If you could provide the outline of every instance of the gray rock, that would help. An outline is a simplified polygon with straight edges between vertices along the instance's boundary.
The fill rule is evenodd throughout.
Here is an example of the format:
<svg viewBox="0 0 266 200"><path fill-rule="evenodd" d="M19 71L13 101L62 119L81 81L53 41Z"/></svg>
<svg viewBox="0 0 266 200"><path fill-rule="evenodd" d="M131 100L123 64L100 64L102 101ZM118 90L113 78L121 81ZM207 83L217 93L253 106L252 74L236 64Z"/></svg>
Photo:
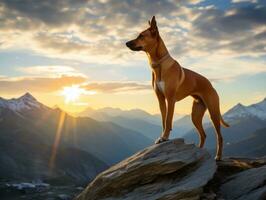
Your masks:
<svg viewBox="0 0 266 200"><path fill-rule="evenodd" d="M228 158L224 158L222 161L218 162L218 167L220 168L234 170L234 169L242 171L248 169L260 167L264 165L266 165L266 157L256 158L245 158L241 157L241 158L230 157Z"/></svg>
<svg viewBox="0 0 266 200"><path fill-rule="evenodd" d="M231 176L226 179L224 184L221 185L219 193L226 199L245 200L261 200L266 199L266 166L262 166L262 167L250 169L247 170L236 174Z"/></svg>
<svg viewBox="0 0 266 200"><path fill-rule="evenodd" d="M203 188L206 184L213 176L216 170L216 163L206 150L196 147L192 144L184 144L183 139L177 139L151 146L139 152L125 160L115 165L97 176L80 195L75 198L77 200L98 200L102 199L107 200L130 200L137 199L154 200L158 199L162 200L183 199L190 200L199 199L201 194L203 193Z"/></svg>
<svg viewBox="0 0 266 200"><path fill-rule="evenodd" d="M70 200L71 198L69 195L65 194L60 194L56 197L60 200Z"/></svg>

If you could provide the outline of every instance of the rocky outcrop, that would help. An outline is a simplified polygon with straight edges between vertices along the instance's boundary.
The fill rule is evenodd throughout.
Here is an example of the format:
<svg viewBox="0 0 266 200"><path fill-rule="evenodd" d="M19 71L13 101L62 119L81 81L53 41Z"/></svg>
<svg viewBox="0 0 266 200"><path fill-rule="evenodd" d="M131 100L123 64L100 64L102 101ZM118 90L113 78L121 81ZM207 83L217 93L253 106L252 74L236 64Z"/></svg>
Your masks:
<svg viewBox="0 0 266 200"><path fill-rule="evenodd" d="M227 158L216 163L206 150L196 147L192 144L185 144L182 139L177 139L157 145L151 146L108 169L100 174L88 185L86 189L75 198L75 200L261 200L266 199L266 157L257 159L245 158Z"/></svg>
<svg viewBox="0 0 266 200"><path fill-rule="evenodd" d="M258 159L242 158L226 158L216 163L204 149L200 149L190 144L184 144L183 140L178 139L161 144L149 147L103 172L96 177L93 182L90 183L86 189L70 185L59 186L50 184L47 188L47 184L17 183L0 182L0 196L9 197L4 199L20 199L22 194L24 199L72 199L75 195L77 200L158 200L166 200L170 199L181 200L262 200L266 199L266 157ZM77 166L80 163L76 162Z"/></svg>
<svg viewBox="0 0 266 200"><path fill-rule="evenodd" d="M153 145L117 164L100 174L91 182L83 192L74 199L77 200L101 200L99 199L111 200L115 199L120 200L131 200L135 199L142 200L142 199L149 200L161 199L162 200L172 200L181 199L185 200L199 199L203 192L204 187L213 176L216 171L216 165L215 161L206 150L196 147L192 144L185 144L182 139L176 139L157 145Z"/></svg>
<svg viewBox="0 0 266 200"><path fill-rule="evenodd" d="M218 168L213 178L204 188L204 193L201 199L208 200L262 200L266 199L266 158L225 158L225 159L217 163Z"/></svg>
<svg viewBox="0 0 266 200"><path fill-rule="evenodd" d="M247 200L264 199L266 199L266 165L261 167L247 170L236 174L231 176L226 179L224 184L221 185L219 192L225 199Z"/></svg>

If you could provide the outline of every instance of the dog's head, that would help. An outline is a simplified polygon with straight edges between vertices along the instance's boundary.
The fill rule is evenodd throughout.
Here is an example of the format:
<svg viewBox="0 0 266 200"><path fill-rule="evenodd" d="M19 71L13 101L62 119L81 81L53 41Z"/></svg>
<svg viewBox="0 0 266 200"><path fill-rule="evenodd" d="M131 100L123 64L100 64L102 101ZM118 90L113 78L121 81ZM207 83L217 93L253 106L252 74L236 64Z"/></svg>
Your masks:
<svg viewBox="0 0 266 200"><path fill-rule="evenodd" d="M140 33L137 38L127 42L126 45L129 48L134 51L143 51L148 52L156 45L158 41L159 33L156 22L155 16L153 16L151 21L149 21L149 25L150 27Z"/></svg>

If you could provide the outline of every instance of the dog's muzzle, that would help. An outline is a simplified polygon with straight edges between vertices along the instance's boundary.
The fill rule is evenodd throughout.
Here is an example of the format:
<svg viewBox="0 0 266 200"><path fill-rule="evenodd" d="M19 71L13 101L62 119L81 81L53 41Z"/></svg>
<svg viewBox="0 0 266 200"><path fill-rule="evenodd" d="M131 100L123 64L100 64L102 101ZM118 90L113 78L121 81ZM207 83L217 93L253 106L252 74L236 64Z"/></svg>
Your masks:
<svg viewBox="0 0 266 200"><path fill-rule="evenodd" d="M134 41L128 41L130 42L126 42L126 46L130 49L134 51L138 51L142 50L142 47L136 47Z"/></svg>

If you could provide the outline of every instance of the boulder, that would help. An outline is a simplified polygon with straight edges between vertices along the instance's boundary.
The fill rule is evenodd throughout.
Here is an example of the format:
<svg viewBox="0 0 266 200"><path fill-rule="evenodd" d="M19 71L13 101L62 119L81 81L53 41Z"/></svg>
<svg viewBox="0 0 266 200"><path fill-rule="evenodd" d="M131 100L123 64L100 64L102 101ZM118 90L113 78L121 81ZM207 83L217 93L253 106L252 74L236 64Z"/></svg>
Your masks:
<svg viewBox="0 0 266 200"><path fill-rule="evenodd" d="M221 196L225 199L244 200L259 200L266 199L266 166L261 167L249 169L244 171L228 177L225 181L220 187L219 192Z"/></svg>
<svg viewBox="0 0 266 200"><path fill-rule="evenodd" d="M75 200L136 200L154 200L158 199L163 200L174 200L178 199L189 200L199 199L203 192L203 188L213 176L216 171L216 162L205 149L198 148L193 144L185 144L183 139L175 139L156 145L151 146L137 153L125 160L115 165L98 175L87 187L84 191L75 198Z"/></svg>

